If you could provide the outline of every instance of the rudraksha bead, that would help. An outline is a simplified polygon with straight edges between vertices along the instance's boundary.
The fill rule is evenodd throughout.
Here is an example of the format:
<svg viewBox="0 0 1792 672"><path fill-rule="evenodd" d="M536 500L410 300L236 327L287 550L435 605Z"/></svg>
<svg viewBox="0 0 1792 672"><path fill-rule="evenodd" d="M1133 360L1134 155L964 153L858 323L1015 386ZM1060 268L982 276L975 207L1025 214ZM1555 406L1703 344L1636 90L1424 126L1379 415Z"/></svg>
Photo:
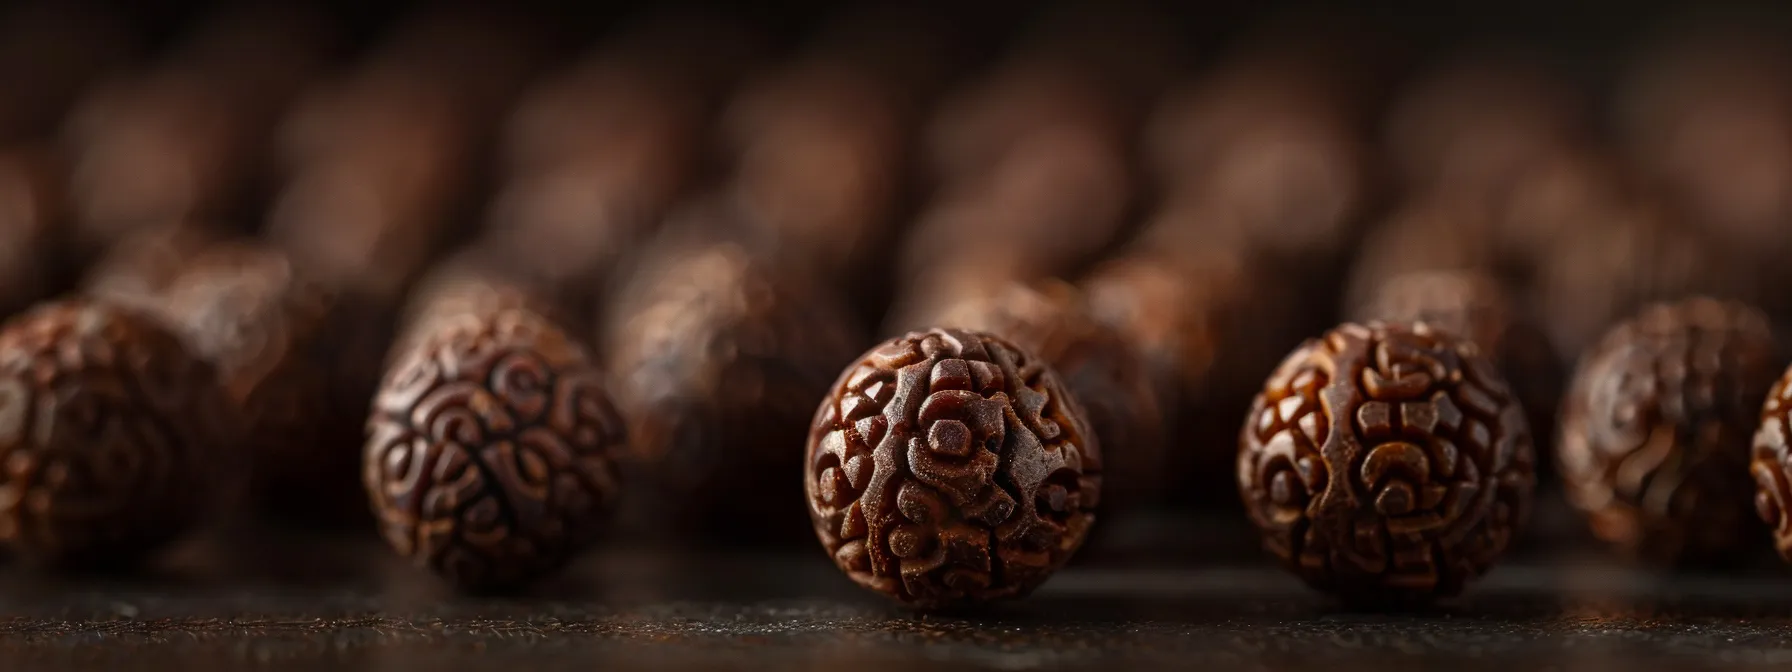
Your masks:
<svg viewBox="0 0 1792 672"><path fill-rule="evenodd" d="M398 355L373 403L362 475L383 535L398 552L464 588L475 590L510 588L558 569L603 529L605 505L618 493L618 478L613 458L623 445L624 429L593 360L563 330L531 311L511 308L433 321L431 331Z"/></svg>
<svg viewBox="0 0 1792 672"><path fill-rule="evenodd" d="M0 476L0 541L22 556L48 566L129 564L183 534L215 510L227 484L238 478L235 459L223 445L235 431L223 424L229 416L213 367L189 353L178 338L147 316L102 303L74 300L44 305L11 320L0 332Z"/></svg>
<svg viewBox="0 0 1792 672"><path fill-rule="evenodd" d="M809 435L804 476L811 520L824 548L855 583L915 608L942 608L1024 596L1042 583L1079 548L1094 522L1102 485L1102 453L1080 405L1045 362L992 335L952 329L912 333L878 345L846 369L817 411Z"/></svg>
<svg viewBox="0 0 1792 672"><path fill-rule="evenodd" d="M1612 328L1597 345L1583 356L1564 403L1557 457L1571 503L1584 512L1594 535L1645 562L1663 565L1727 563L1762 538L1751 508L1748 465L1751 444L1765 397L1781 362L1765 315L1750 306L1707 298L1648 305L1636 316Z"/></svg>
<svg viewBox="0 0 1792 672"><path fill-rule="evenodd" d="M1402 604L1458 595L1469 581L1486 572L1511 544L1527 519L1534 488L1535 454L1523 411L1488 358L1470 341L1424 324L1344 324L1298 347L1271 376L1253 405L1241 434L1237 476L1249 515L1262 531L1266 547L1309 584L1355 603Z"/></svg>
<svg viewBox="0 0 1792 672"><path fill-rule="evenodd" d="M618 383L617 399L630 425L631 473L628 521L651 536L669 533L684 540L736 544L773 544L801 542L800 501L766 485L797 471L801 456L790 447L801 443L815 402L862 341L839 298L790 269L773 267L742 245L706 240L658 247L626 287L604 326L608 371Z"/></svg>

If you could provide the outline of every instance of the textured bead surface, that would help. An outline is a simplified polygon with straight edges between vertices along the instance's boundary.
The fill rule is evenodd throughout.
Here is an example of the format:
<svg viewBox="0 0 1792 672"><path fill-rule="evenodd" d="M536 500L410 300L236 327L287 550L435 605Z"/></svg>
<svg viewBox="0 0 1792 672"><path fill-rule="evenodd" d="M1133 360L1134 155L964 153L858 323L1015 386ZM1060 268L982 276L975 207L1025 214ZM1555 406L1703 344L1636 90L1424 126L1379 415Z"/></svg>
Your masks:
<svg viewBox="0 0 1792 672"><path fill-rule="evenodd" d="M623 442L623 425L590 358L557 327L530 311L511 309L437 320L429 333L396 359L375 402L364 460L364 481L384 537L397 550L467 589L508 588L557 569L602 529L602 510L619 489L613 459Z"/></svg>
<svg viewBox="0 0 1792 672"><path fill-rule="evenodd" d="M1093 525L1102 485L1101 451L1080 407L1044 361L996 337L976 332L947 329L913 333L882 343L846 369L816 413L808 441L805 480L811 520L824 548L854 582L910 606L936 608L1023 596L1041 584L1077 550Z"/></svg>
<svg viewBox="0 0 1792 672"><path fill-rule="evenodd" d="M77 300L43 306L14 319L0 333L0 470L0 540L22 555L46 564L113 564L129 562L176 538L211 513L222 484L236 477L224 445L232 430L219 424L228 417L212 366L186 352L179 339L147 317L108 305Z"/></svg>
<svg viewBox="0 0 1792 672"><path fill-rule="evenodd" d="M1263 532L1266 547L1311 585L1357 602L1410 602L1457 595L1470 580L1486 572L1512 542L1528 515L1534 487L1535 454L1522 410L1498 373L1473 343L1427 325L1345 324L1301 346L1280 365L1254 403L1242 432L1237 477L1250 516Z"/></svg>
<svg viewBox="0 0 1792 672"><path fill-rule="evenodd" d="M1638 559L1659 564L1709 564L1727 561L1762 538L1750 510L1749 447L1763 401L1780 364L1765 315L1742 304L1702 298L1647 306L1635 317L1616 326L1583 357L1564 404L1557 456L1570 502L1583 511L1594 534Z"/></svg>

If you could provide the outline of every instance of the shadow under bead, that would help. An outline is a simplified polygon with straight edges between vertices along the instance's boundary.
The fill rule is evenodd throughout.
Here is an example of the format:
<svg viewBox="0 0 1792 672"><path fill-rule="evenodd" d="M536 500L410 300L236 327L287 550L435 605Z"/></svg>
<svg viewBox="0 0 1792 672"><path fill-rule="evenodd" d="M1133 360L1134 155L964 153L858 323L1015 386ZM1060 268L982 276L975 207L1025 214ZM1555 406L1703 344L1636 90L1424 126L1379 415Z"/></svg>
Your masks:
<svg viewBox="0 0 1792 672"><path fill-rule="evenodd" d="M1405 324L1342 325L1296 349L1270 377L1246 419L1240 438L1237 479L1250 516L1262 532L1266 548L1309 584L1358 605L1409 604L1458 595L1471 580L1485 573L1515 540L1529 516L1535 484L1535 453L1523 411L1488 358L1472 342L1421 323Z"/></svg>
<svg viewBox="0 0 1792 672"><path fill-rule="evenodd" d="M1030 594L1075 553L1093 526L1103 484L1102 453L1082 408L1046 362L997 337L973 331L938 329L885 341L845 369L816 412L809 434L804 472L810 518L823 547L853 582L908 606L926 608L968 606Z"/></svg>
<svg viewBox="0 0 1792 672"><path fill-rule="evenodd" d="M212 366L189 353L178 338L148 316L101 303L73 300L44 305L8 322L0 332L0 464L7 466L0 480L0 543L36 564L55 566L127 565L141 559L193 528L214 512L239 476L225 442L236 433Z"/></svg>
<svg viewBox="0 0 1792 672"><path fill-rule="evenodd" d="M1749 462L1750 444L1769 388L1783 363L1764 314L1742 303L1696 298L1675 303L1653 304L1613 328L1583 356L1564 403L1556 454L1571 503L1583 512L1594 535L1638 559L1658 566L1734 564L1763 543L1762 529L1751 509Z"/></svg>
<svg viewBox="0 0 1792 672"><path fill-rule="evenodd" d="M364 484L384 537L398 552L466 590L509 589L556 571L606 528L605 509L619 491L616 456L624 447L624 424L612 404L601 374L586 350L545 317L524 308L500 307L454 319L427 320L428 329L398 353L373 404L363 465Z"/></svg>
<svg viewBox="0 0 1792 672"><path fill-rule="evenodd" d="M994 334L1049 363L1087 411L1088 423L1100 441L1107 475L1105 491L1111 513L1113 504L1144 505L1160 503L1170 485L1164 457L1164 419L1157 391L1142 353L1113 326L1093 320L1086 299L1076 287L1059 281L1001 285L987 295L962 301L941 313L934 324Z"/></svg>
<svg viewBox="0 0 1792 672"><path fill-rule="evenodd" d="M648 526L647 535L701 543L780 544L801 538L800 503L777 485L799 470L800 455L791 448L801 444L814 401L822 396L842 363L849 362L861 339L839 299L790 269L776 268L736 243L711 240L667 245L653 251L623 292L603 326L608 371L617 384L618 401L630 422L631 466L641 474L631 482L629 523Z"/></svg>

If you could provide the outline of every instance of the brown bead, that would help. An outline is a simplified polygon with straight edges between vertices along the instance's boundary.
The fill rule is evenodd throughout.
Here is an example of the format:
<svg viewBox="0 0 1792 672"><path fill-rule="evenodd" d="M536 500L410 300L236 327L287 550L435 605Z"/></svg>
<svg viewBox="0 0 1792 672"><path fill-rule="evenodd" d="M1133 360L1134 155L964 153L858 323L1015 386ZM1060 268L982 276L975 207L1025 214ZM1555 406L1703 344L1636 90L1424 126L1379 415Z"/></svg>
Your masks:
<svg viewBox="0 0 1792 672"><path fill-rule="evenodd" d="M1134 504L1159 500L1169 484L1163 453L1164 418L1157 391L1142 353L1114 327L1094 320L1084 295L1074 286L1057 280L999 286L985 295L964 300L944 311L934 322L939 325L993 334L1048 362L1086 410L1088 423L1101 443L1108 473L1112 474L1109 501Z"/></svg>
<svg viewBox="0 0 1792 672"><path fill-rule="evenodd" d="M1522 409L1497 371L1474 343L1423 324L1345 324L1297 348L1270 377L1241 430L1238 482L1250 516L1263 533L1266 548L1311 585L1358 603L1408 603L1458 595L1469 581L1486 572L1513 541L1528 517L1535 483L1535 454Z"/></svg>
<svg viewBox="0 0 1792 672"><path fill-rule="evenodd" d="M1594 535L1640 560L1661 565L1722 563L1761 542L1759 525L1750 511L1748 459L1750 443L1765 396L1781 364L1766 317L1760 311L1739 303L1697 298L1647 306L1636 317L1615 326L1582 359L1565 399L1557 456L1570 502L1584 512Z"/></svg>
<svg viewBox="0 0 1792 672"><path fill-rule="evenodd" d="M1754 436L1750 467L1756 486L1754 504L1759 517L1771 528L1774 545L1782 557L1792 561L1792 516L1787 515L1792 509L1792 416L1792 369L1773 384L1766 397L1759 426Z"/></svg>
<svg viewBox="0 0 1792 672"><path fill-rule="evenodd" d="M875 347L846 369L816 412L808 441L804 474L811 521L825 549L855 583L907 605L922 608L961 606L1024 596L1041 584L1080 547L1095 520L1103 480L1101 450L1080 405L1046 362L995 336L971 331L940 329L908 334Z"/></svg>
<svg viewBox="0 0 1792 672"><path fill-rule="evenodd" d="M212 513L237 477L235 461L223 445L232 434L227 406L218 388L213 367L188 352L177 337L146 316L104 304L75 300L48 304L12 320L0 332L0 528L0 540L21 556L49 565L128 564L180 536Z"/></svg>
<svg viewBox="0 0 1792 672"><path fill-rule="evenodd" d="M372 405L362 476L383 536L398 552L465 589L511 588L559 569L604 528L603 508L619 491L615 459L623 444L624 428L593 360L564 331L530 310L504 309L435 322L431 332L397 357Z"/></svg>
<svg viewBox="0 0 1792 672"><path fill-rule="evenodd" d="M649 526L649 536L670 533L692 540L744 543L786 542L802 538L797 500L765 486L795 474L800 457L790 447L801 443L814 401L823 395L835 374L861 340L837 297L795 275L776 270L741 246L718 241L656 249L617 300L603 327L608 371L618 383L618 401L629 421L633 464L641 471L640 488L631 488L631 522Z"/></svg>

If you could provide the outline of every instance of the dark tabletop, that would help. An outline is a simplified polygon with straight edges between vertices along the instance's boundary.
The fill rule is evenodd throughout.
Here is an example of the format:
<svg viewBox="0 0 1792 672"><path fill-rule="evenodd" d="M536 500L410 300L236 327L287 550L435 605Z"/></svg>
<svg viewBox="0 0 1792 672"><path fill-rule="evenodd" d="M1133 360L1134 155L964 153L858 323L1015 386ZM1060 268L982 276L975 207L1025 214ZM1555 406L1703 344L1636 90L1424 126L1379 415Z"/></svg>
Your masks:
<svg viewBox="0 0 1792 672"><path fill-rule="evenodd" d="M815 548L752 551L602 550L526 596L458 597L362 535L223 533L179 551L158 569L131 576L57 576L10 566L0 570L0 669L168 669L492 670L737 669L889 670L1150 668L1382 670L1428 668L1511 670L1792 666L1792 572L1772 568L1668 577L1622 566L1597 551L1525 551L1455 601L1421 613L1348 612L1257 558L1238 530L1173 520L1136 522L1025 600L973 613L923 615L904 611L850 585Z"/></svg>

